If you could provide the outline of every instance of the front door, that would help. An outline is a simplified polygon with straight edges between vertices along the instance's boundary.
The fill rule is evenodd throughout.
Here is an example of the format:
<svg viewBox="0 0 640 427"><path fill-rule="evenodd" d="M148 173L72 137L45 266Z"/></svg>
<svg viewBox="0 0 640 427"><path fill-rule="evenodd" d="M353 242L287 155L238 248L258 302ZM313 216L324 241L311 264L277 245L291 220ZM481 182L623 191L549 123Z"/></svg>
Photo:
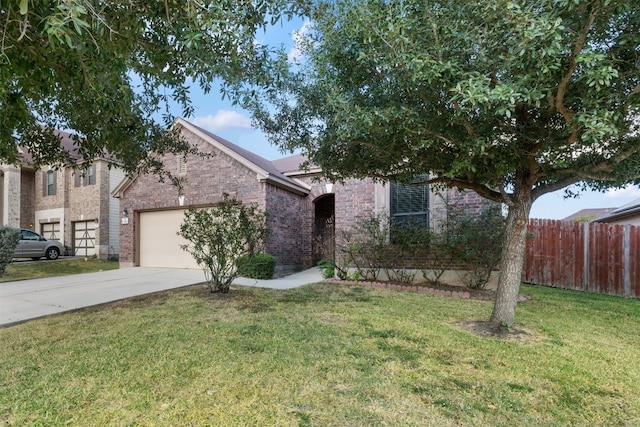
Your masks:
<svg viewBox="0 0 640 427"><path fill-rule="evenodd" d="M321 260L328 260L335 261L335 194L327 194L317 199L314 203L315 207L315 211L313 251L314 264Z"/></svg>

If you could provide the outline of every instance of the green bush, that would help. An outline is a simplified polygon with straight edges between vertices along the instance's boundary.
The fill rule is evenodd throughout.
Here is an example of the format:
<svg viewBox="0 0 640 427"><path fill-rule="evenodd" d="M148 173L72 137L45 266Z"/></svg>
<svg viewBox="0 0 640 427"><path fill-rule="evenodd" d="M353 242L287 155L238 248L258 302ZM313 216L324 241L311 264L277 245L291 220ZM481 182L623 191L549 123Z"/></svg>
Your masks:
<svg viewBox="0 0 640 427"><path fill-rule="evenodd" d="M20 230L6 226L0 226L0 276L4 275L6 266L11 263L16 246L18 244L20 237Z"/></svg>
<svg viewBox="0 0 640 427"><path fill-rule="evenodd" d="M256 254L249 254L241 256L237 261L238 271L241 276L257 279L267 280L272 279L275 271L276 259L271 255L263 253L258 253Z"/></svg>
<svg viewBox="0 0 640 427"><path fill-rule="evenodd" d="M224 193L221 202L212 208L206 209L198 209L192 208L185 211L184 219L177 234L184 238L188 242L180 247L191 254L204 272L210 291L225 293L229 291L230 284L240 274L237 261L243 256L260 253L263 249L270 232L266 224L267 213L262 211L254 204L245 205Z"/></svg>
<svg viewBox="0 0 640 427"><path fill-rule="evenodd" d="M335 269L336 271L335 263L331 260L322 259L317 264L321 272L322 277L325 279L333 279L335 276Z"/></svg>
<svg viewBox="0 0 640 427"><path fill-rule="evenodd" d="M492 271L498 266L501 260L502 246L504 231L504 219L501 213L501 205L495 203L486 205L479 213L470 213L465 211L463 207L454 207L449 210L450 224L450 239L449 244L458 260L468 264L469 272L462 278L468 287L482 290L488 282Z"/></svg>

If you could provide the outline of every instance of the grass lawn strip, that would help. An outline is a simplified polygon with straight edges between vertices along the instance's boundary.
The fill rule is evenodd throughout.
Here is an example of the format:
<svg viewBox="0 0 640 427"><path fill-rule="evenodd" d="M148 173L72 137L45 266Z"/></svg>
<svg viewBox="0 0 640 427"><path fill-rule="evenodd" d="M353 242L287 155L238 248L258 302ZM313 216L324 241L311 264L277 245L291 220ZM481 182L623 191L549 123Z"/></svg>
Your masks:
<svg viewBox="0 0 640 427"><path fill-rule="evenodd" d="M318 284L288 291L235 288L226 296L212 296L196 286L36 320L0 330L0 389L0 425L245 425L402 426L421 425L464 426L487 425L636 425L640 423L640 308L639 301L538 287L523 287L532 300L518 306L518 322L535 336L534 340L515 342L479 337L459 326L462 321L488 318L492 304L488 302L334 284Z"/></svg>
<svg viewBox="0 0 640 427"><path fill-rule="evenodd" d="M0 276L0 283L23 280L40 278L61 276L110 270L119 268L119 262L100 260L93 258L72 258L53 261L47 261L43 260L31 262L15 262L8 265L4 275Z"/></svg>

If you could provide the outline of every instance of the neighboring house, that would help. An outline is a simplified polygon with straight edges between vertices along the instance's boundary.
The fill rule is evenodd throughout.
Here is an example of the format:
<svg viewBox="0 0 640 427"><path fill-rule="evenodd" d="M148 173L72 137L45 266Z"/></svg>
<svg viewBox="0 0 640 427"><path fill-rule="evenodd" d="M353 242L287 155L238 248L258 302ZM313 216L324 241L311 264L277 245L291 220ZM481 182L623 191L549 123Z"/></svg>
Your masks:
<svg viewBox="0 0 640 427"><path fill-rule="evenodd" d="M77 163L77 168L65 168L59 169L44 167L37 169L31 166L31 155L21 147L22 162L16 166L0 164L0 219L3 224L19 228L31 229L50 239L61 241L72 254L79 256L96 256L102 259L117 259L119 251L119 228L120 218L119 200L111 196L111 192L126 177L122 170L113 166L109 169L109 163L106 159L98 158L90 162L85 161L77 155L70 134L59 131L62 146L70 153Z"/></svg>
<svg viewBox="0 0 640 427"><path fill-rule="evenodd" d="M619 224L640 225L640 199L637 199L629 203L620 207L597 219L596 222L599 222L615 224Z"/></svg>
<svg viewBox="0 0 640 427"><path fill-rule="evenodd" d="M574 213L567 217L562 219L562 221L587 222L595 221L605 216L617 208L588 208L586 209L582 209Z"/></svg>
<svg viewBox="0 0 640 427"><path fill-rule="evenodd" d="M313 266L320 259L334 257L336 235L371 213L383 211L399 218L418 217L432 224L437 220L432 214L442 205L442 201L427 185L405 186L395 184L385 185L368 179L360 180L351 179L339 184L325 180L319 168L300 169L305 157L297 155L274 161L269 161L179 118L174 124L186 140L211 157L191 156L186 159L173 155L164 157L163 161L168 170L184 180L182 190L168 182L162 183L153 175L141 175L125 179L112 194L120 199L121 214L120 241L120 267L144 266L198 268L191 256L179 247L184 242L177 234L185 209L191 207L213 207L222 200L222 194L226 193L244 203L256 203L259 208L270 212L267 221L272 233L266 251L276 257L278 274ZM482 199L474 193L451 190L447 195L462 201L469 209L480 210L483 205Z"/></svg>

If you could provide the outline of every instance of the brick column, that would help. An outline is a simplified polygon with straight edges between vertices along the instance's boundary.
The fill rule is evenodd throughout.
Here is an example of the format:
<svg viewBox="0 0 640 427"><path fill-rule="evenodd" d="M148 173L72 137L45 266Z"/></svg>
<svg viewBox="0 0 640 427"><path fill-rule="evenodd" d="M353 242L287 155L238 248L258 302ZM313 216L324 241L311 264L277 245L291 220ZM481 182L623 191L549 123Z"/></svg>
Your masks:
<svg viewBox="0 0 640 427"><path fill-rule="evenodd" d="M20 228L20 198L21 178L20 169L10 166L3 166L2 187L2 202L0 202L2 218L1 217L2 224L17 228Z"/></svg>

